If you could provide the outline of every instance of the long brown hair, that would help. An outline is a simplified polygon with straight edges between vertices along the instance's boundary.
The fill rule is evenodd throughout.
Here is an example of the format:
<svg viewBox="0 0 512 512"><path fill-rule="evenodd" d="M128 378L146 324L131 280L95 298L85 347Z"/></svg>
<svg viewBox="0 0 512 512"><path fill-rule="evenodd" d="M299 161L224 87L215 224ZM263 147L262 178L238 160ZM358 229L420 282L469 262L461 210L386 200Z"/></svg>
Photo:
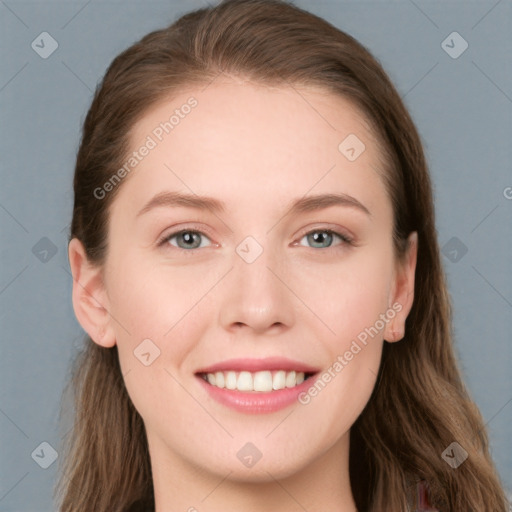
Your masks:
<svg viewBox="0 0 512 512"><path fill-rule="evenodd" d="M90 262L100 266L104 263L107 246L108 211L122 182L100 200L94 193L122 166L128 151L130 129L154 103L193 84L207 84L222 72L243 76L260 83L282 86L315 85L350 100L369 122L378 140L385 165L384 180L394 208L394 241L397 257L403 256L408 235L416 230L419 244L413 307L407 319L404 339L397 343L385 343L377 383L367 405L350 430L350 480L359 512L406 511L415 506L411 498L418 482L429 489L431 505L445 512L468 510L506 511L506 501L501 483L489 454L488 439L481 415L465 388L454 356L451 327L451 308L437 242L431 184L420 137L397 91L377 60L356 40L320 18L281 0L227 0L216 6L187 13L169 27L150 33L114 59L97 89L83 127L74 176L74 205L70 239L76 237L83 243ZM75 360L69 385L74 393L74 425L61 449L64 453L57 487L60 512L104 512L154 510L153 482L144 424L127 394L119 365L117 347L102 348L86 336L84 349ZM455 441L468 453L468 458L455 470L442 458L442 453Z"/></svg>

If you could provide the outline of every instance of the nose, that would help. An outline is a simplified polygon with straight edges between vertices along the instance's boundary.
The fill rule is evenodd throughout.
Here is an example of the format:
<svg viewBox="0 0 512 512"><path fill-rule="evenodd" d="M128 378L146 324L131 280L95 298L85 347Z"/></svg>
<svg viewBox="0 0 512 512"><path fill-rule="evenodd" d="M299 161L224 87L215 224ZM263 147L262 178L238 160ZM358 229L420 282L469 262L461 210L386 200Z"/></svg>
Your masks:
<svg viewBox="0 0 512 512"><path fill-rule="evenodd" d="M227 277L228 282L223 289L223 295L219 298L220 302L219 320L224 329L235 333L244 329L255 334L278 334L292 327L294 320L294 301L297 300L290 288L293 288L290 275L286 271L283 259L263 246L263 250L254 261L244 256L243 252L233 254L233 268Z"/></svg>

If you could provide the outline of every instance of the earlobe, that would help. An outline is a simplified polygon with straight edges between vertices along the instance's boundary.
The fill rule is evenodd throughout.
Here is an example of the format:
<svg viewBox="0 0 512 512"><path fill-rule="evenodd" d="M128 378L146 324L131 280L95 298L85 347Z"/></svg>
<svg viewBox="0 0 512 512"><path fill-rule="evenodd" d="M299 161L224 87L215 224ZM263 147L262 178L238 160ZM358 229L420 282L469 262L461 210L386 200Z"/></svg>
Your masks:
<svg viewBox="0 0 512 512"><path fill-rule="evenodd" d="M89 261L82 243L77 238L73 238L68 244L68 257L73 278L72 301L76 317L82 327L89 335L94 342L103 347L113 347L116 342L115 333L111 325L111 318L108 310L109 306L101 272L101 267L92 265Z"/></svg>
<svg viewBox="0 0 512 512"><path fill-rule="evenodd" d="M418 246L418 239L417 232L415 231L409 235L407 251L403 261L398 264L391 295L389 299L396 313L395 317L386 327L384 335L384 339L389 342L395 342L401 340L405 335L405 323L408 315L412 307L414 299L415 273L416 269Z"/></svg>

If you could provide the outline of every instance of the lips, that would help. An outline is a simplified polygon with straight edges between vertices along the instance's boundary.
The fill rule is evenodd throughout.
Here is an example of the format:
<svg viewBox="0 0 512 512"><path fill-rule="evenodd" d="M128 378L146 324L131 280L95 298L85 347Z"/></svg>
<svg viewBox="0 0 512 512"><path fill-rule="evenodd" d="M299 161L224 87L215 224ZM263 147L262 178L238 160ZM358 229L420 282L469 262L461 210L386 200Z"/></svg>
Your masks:
<svg viewBox="0 0 512 512"><path fill-rule="evenodd" d="M318 372L319 369L301 362L285 358L275 357L260 359L232 359L220 362L207 367L201 368L195 374L203 374L232 371L239 372L245 371L249 372L270 371L276 371L283 370L289 372L294 371L297 373L301 372L311 374Z"/></svg>
<svg viewBox="0 0 512 512"><path fill-rule="evenodd" d="M221 362L199 370L196 374L213 386L224 389L243 391L266 392L294 387L300 384L318 371L317 369L298 361L282 358L266 358L264 359L233 359Z"/></svg>
<svg viewBox="0 0 512 512"><path fill-rule="evenodd" d="M309 387L319 373L318 369L301 362L283 358L268 358L264 359L234 359L221 362L200 369L195 374L199 382L211 398L224 405L244 413L270 413L289 406L297 402L297 396Z"/></svg>

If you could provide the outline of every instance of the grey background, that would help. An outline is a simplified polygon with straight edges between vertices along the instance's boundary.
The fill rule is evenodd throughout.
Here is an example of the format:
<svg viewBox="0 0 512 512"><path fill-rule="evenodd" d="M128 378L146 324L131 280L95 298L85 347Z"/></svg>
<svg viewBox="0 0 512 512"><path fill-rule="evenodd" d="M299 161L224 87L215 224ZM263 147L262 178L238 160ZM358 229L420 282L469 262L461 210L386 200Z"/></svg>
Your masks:
<svg viewBox="0 0 512 512"><path fill-rule="evenodd" d="M185 12L206 5L206 1L142 2L91 1L87 2L17 1L0 1L1 31L0 105L2 116L0 143L2 182L0 197L1 254L0 293L2 343L0 347L0 511L53 511L52 496L58 460L44 470L39 464L49 463L50 449L37 447L44 441L57 448L63 429L58 428L59 399L83 333L75 318L71 303L72 282L67 257L67 236L72 210L72 174L81 125L96 85L114 56L148 32L163 27ZM511 374L512 250L512 3L506 0L469 2L436 1L351 2L302 0L294 3L323 17L362 42L380 60L406 101L425 145L435 189L438 234L453 301L456 349L466 382L488 425L492 454L504 483L512 491L512 379ZM49 58L43 60L30 45L45 30L58 42L58 48ZM456 30L470 45L458 58L452 58L440 44ZM459 40L450 45L461 49Z"/></svg>

